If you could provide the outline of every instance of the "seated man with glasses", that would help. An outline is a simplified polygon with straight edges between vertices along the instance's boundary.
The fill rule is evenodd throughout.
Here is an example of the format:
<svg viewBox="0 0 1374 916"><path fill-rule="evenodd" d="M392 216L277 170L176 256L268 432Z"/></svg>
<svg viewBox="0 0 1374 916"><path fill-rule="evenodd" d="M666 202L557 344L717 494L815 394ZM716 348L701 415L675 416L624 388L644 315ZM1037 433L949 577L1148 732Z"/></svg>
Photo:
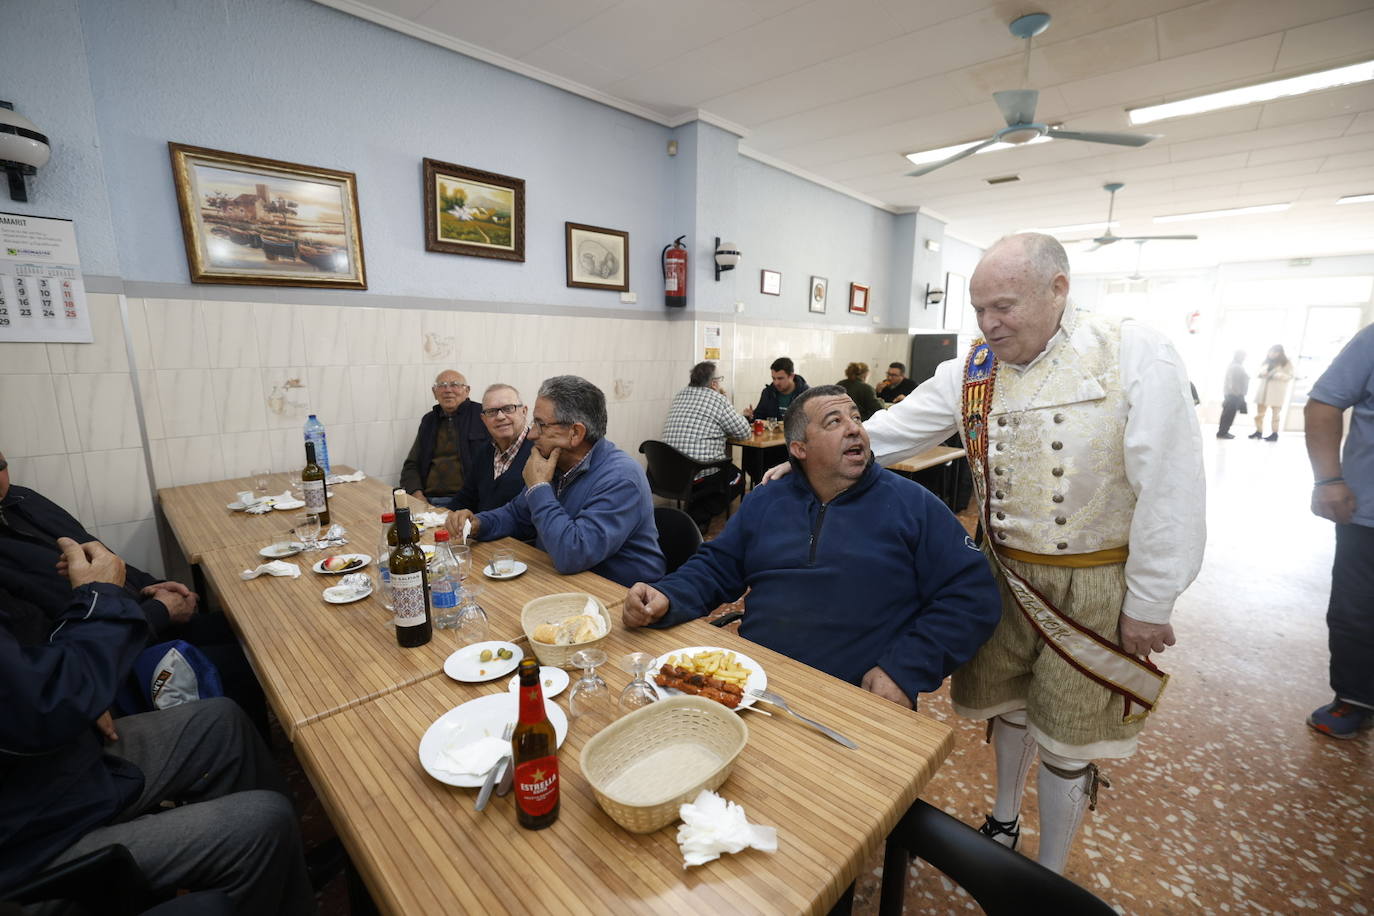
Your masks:
<svg viewBox="0 0 1374 916"><path fill-rule="evenodd" d="M437 375L432 391L437 403L420 421L418 432L401 470L400 485L415 498L443 508L449 508L464 485L465 480L475 466L478 452L491 441L488 431L482 421L481 406L468 398L470 388L464 376L455 370L447 370Z"/></svg>
<svg viewBox="0 0 1374 916"><path fill-rule="evenodd" d="M498 383L489 386L483 397L481 415L492 440L479 450L461 489L450 505L450 509L467 509L477 513L503 507L525 489L522 474L533 445L528 436L530 426L527 407L521 402L519 392L510 385Z"/></svg>
<svg viewBox="0 0 1374 916"><path fill-rule="evenodd" d="M534 544L549 555L560 574L571 574L589 570L625 586L637 581L657 581L665 572L665 560L659 547L651 494L645 474L636 460L605 438L607 414L604 392L588 381L575 376L557 376L542 383L534 408L529 438L534 444L521 476L526 489L503 507L475 514L466 509L451 511L446 526L456 535L461 535L465 520L472 520L471 536L479 540L496 540L505 537L534 538Z"/></svg>

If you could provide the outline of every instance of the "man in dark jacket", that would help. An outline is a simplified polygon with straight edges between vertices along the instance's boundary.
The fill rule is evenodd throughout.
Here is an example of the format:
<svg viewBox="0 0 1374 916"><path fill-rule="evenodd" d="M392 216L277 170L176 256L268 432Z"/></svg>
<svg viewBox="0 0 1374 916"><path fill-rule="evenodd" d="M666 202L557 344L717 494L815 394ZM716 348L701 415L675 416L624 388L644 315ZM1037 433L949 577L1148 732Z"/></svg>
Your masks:
<svg viewBox="0 0 1374 916"><path fill-rule="evenodd" d="M779 357L770 366L772 382L763 388L756 406L752 406L743 411L745 417L752 419L782 419L793 400L809 387L805 379L795 372L794 362L789 357Z"/></svg>
<svg viewBox="0 0 1374 916"><path fill-rule="evenodd" d="M414 497L439 507L449 508L475 465L477 454L491 439L481 417L481 405L469 399L470 388L463 375L454 370L447 370L437 375L432 391L437 403L421 420L416 437L404 462L399 485Z"/></svg>
<svg viewBox="0 0 1374 916"><path fill-rule="evenodd" d="M533 445L529 438L529 408L521 402L519 393L513 386L493 383L484 393L481 408L482 421L490 435L490 440L479 449L469 472L465 474L463 486L448 508L481 512L499 508L514 499L524 488L522 473Z"/></svg>
<svg viewBox="0 0 1374 916"><path fill-rule="evenodd" d="M0 692L6 707L0 719L0 896L48 864L59 864L114 843L126 846L155 891L222 889L239 913L300 914L315 911L295 817L269 753L232 700L211 699L116 720L117 734L104 740L95 725L147 640L146 615L124 589L125 565L96 541L81 545L63 537L58 542L69 580L68 600L44 644L23 647L10 630L9 597L0 589ZM175 809L160 810L163 801L186 802Z"/></svg>
<svg viewBox="0 0 1374 916"><path fill-rule="evenodd" d="M668 626L701 616L749 591L741 635L904 706L914 709L919 694L933 691L989 638L1001 616L1000 599L985 559L950 512L923 487L875 465L857 407L839 386L820 386L799 396L788 414L784 431L794 466L801 470L750 494L719 538L707 543L677 571L651 586L640 582L630 589L622 612L625 626Z"/></svg>

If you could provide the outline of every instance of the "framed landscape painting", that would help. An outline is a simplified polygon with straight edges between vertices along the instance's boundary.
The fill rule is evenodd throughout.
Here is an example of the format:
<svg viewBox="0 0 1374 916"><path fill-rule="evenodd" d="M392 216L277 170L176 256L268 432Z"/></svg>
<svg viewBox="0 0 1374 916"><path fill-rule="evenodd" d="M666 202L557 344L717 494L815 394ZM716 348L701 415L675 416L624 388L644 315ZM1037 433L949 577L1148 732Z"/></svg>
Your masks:
<svg viewBox="0 0 1374 916"><path fill-rule="evenodd" d="M524 262L525 258L525 180L426 158L423 162L424 178L425 249L429 251Z"/></svg>
<svg viewBox="0 0 1374 916"><path fill-rule="evenodd" d="M197 283L322 287L363 289L367 287L354 173L267 159L169 142L169 148L191 280Z"/></svg>
<svg viewBox="0 0 1374 916"><path fill-rule="evenodd" d="M826 278L816 276L812 276L808 290L808 307L810 312L823 314L826 310L826 301L828 282Z"/></svg>
<svg viewBox="0 0 1374 916"><path fill-rule="evenodd" d="M565 228L567 287L611 290L624 292L629 290L628 232L594 226L565 222Z"/></svg>

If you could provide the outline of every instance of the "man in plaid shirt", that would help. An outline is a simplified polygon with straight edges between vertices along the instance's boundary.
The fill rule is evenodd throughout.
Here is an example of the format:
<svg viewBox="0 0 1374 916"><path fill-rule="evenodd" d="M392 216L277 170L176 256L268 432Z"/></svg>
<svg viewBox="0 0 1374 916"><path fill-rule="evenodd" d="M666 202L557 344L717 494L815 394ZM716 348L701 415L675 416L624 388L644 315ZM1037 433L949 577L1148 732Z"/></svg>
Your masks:
<svg viewBox="0 0 1374 916"><path fill-rule="evenodd" d="M750 434L750 423L735 410L720 388L721 377L716 375L716 363L706 361L696 364L691 371L688 385L676 394L666 417L661 436L662 441L699 462L711 462L728 458L726 438L747 438ZM715 515L724 511L731 501L742 492L742 473L732 465L727 470L707 469L698 474L687 510L700 527L704 528Z"/></svg>

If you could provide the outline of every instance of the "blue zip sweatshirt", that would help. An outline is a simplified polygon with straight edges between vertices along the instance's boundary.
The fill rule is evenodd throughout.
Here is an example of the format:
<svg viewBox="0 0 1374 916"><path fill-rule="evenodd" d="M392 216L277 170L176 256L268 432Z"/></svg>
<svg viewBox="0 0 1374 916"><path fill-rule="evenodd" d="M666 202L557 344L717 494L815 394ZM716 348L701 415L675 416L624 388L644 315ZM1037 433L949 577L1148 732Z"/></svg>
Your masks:
<svg viewBox="0 0 1374 916"><path fill-rule="evenodd" d="M747 638L855 685L871 667L880 666L914 703L918 693L933 691L990 637L1001 616L1001 602L987 562L952 514L925 487L871 464L857 484L823 505L800 470L752 492L718 538L706 544L679 569L653 586L670 599L670 609L654 626L669 626L696 618L750 590L740 632Z"/></svg>
<svg viewBox="0 0 1374 916"><path fill-rule="evenodd" d="M552 485L529 488L501 508L478 514L480 541L512 536L527 539L535 537L535 545L547 553L560 573L569 574L589 570L627 587L638 581L655 582L666 572L653 515L652 497L644 471L635 460L606 439L600 439L569 476L556 471Z"/></svg>

